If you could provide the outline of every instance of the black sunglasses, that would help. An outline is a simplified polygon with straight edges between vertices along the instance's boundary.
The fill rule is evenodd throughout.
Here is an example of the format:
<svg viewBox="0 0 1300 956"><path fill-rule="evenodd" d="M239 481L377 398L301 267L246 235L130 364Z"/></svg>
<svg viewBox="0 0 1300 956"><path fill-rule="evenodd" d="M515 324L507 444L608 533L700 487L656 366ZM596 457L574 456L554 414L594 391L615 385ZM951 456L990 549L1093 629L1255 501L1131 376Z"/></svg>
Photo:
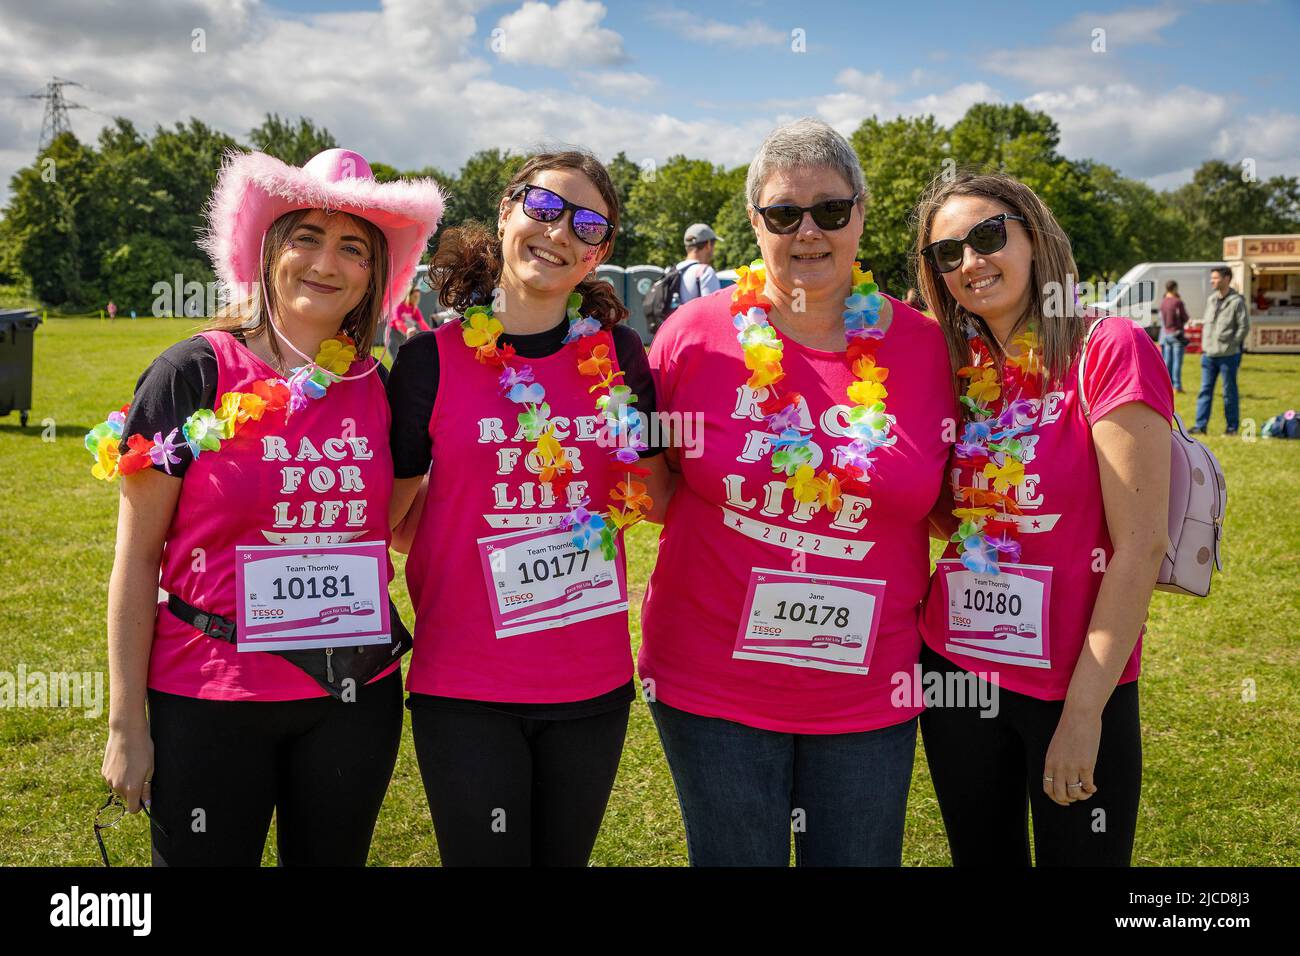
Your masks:
<svg viewBox="0 0 1300 956"><path fill-rule="evenodd" d="M105 866L111 867L102 835L102 831L114 828L121 822L127 811L126 805L114 791L95 815L93 827L96 841ZM141 804L141 809L150 821L151 826L157 827L165 839L169 837L165 828L151 817L147 807Z"/></svg>
<svg viewBox="0 0 1300 956"><path fill-rule="evenodd" d="M764 207L753 204L753 208L760 213L768 230L774 234L785 235L793 233L800 227L805 213L811 213L813 221L820 229L830 231L841 229L850 221L853 207L859 196L855 193L852 198L825 200L807 207L790 204L776 204Z"/></svg>
<svg viewBox="0 0 1300 956"><path fill-rule="evenodd" d="M596 211L574 204L551 190L533 184L520 184L510 193L509 198L514 201L522 195L524 213L533 220L548 223L557 221L567 209L572 211L572 229L577 238L589 245L598 246L608 239L614 228L607 218Z"/></svg>
<svg viewBox="0 0 1300 956"><path fill-rule="evenodd" d="M964 259L964 246L968 244L978 254L987 255L1000 251L1007 243L1006 220L1014 220L1025 224L1026 218L1015 214L1001 213L975 224L962 239L947 238L931 243L922 249L922 254L928 258L940 274L948 273L961 266Z"/></svg>

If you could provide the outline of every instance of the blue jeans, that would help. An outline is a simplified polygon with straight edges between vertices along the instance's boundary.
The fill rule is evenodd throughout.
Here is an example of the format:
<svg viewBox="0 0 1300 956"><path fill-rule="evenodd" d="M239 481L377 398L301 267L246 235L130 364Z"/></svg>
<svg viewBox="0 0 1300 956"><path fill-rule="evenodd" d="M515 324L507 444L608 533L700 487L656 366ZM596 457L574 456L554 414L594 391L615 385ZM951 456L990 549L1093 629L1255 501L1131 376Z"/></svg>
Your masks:
<svg viewBox="0 0 1300 956"><path fill-rule="evenodd" d="M657 702L650 705L675 784L685 827L691 866L788 866L791 830L795 835L795 861L798 866L900 866L906 806L915 753L917 720L867 732L816 735L773 732L722 719L698 716Z"/></svg>
<svg viewBox="0 0 1300 956"><path fill-rule="evenodd" d="M1159 339L1159 343L1167 370L1173 385L1176 389L1182 389L1182 368L1185 345L1177 333L1162 331Z"/></svg>
<svg viewBox="0 0 1300 956"><path fill-rule="evenodd" d="M1223 379L1223 406L1228 431L1235 432L1239 428L1237 374L1241 359L1241 353L1227 356L1214 356L1202 355L1202 380L1197 399L1196 416L1196 428L1207 429L1211 413L1213 394L1217 377L1222 371Z"/></svg>

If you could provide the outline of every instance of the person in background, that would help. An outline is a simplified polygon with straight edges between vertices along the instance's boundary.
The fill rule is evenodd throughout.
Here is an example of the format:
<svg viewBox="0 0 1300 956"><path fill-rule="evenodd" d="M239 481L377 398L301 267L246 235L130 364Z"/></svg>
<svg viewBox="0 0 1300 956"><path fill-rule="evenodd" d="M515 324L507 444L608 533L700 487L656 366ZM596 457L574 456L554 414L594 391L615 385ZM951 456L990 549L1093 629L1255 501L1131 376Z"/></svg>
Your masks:
<svg viewBox="0 0 1300 956"><path fill-rule="evenodd" d="M1162 328L1159 343L1166 367L1176 391L1180 394L1184 391L1181 384L1183 356L1187 343L1187 339L1184 331L1188 318L1187 310L1178 292L1177 283L1171 280L1166 283L1166 292L1160 306Z"/></svg>
<svg viewBox="0 0 1300 956"><path fill-rule="evenodd" d="M923 304L917 291L914 287L909 287L905 293L904 304L919 311L923 311Z"/></svg>
<svg viewBox="0 0 1300 956"><path fill-rule="evenodd" d="M110 300L107 304L106 310L110 321L115 320L117 309L116 304Z"/></svg>
<svg viewBox="0 0 1300 956"><path fill-rule="evenodd" d="M402 303L396 309L396 323L400 331L408 337L419 331L430 331L431 329L419 309L420 294L419 289L413 286Z"/></svg>
<svg viewBox="0 0 1300 956"><path fill-rule="evenodd" d="M1247 305L1242 295L1231 288L1231 272L1227 266L1217 266L1210 271L1214 290L1207 299L1202 328L1202 381L1197 398L1196 421L1191 433L1206 434L1212 407L1213 391L1220 372L1223 376L1223 401L1226 426L1225 435L1236 435L1239 426L1237 376L1244 344L1249 333L1249 323Z"/></svg>
<svg viewBox="0 0 1300 956"><path fill-rule="evenodd" d="M718 291L721 286L717 275L711 264L719 237L707 224L695 223L687 229L684 236L686 258L677 264L676 268L682 273L679 290L680 305L691 300Z"/></svg>
<svg viewBox="0 0 1300 956"><path fill-rule="evenodd" d="M426 322L419 309L420 291L413 285L397 307L390 319L386 342L388 349L393 352L402 347L409 338L418 332L431 330L430 325Z"/></svg>

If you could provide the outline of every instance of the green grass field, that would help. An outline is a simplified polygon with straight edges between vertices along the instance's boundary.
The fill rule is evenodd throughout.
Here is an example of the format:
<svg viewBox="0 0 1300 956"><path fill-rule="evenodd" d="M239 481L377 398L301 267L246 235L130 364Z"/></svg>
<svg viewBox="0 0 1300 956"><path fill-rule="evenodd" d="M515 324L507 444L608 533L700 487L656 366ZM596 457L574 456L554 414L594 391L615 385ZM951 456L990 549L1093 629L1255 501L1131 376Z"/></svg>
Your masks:
<svg viewBox="0 0 1300 956"><path fill-rule="evenodd" d="M1156 594L1148 627L1142 693L1146 770L1135 862L1142 865L1295 865L1300 862L1298 743L1300 734L1300 535L1294 507L1300 500L1300 443L1221 438L1222 412L1217 405L1210 444L1228 473L1227 569L1206 601ZM113 554L117 491L91 478L83 433L130 397L137 376L157 353L192 330L186 321L52 319L37 331L34 400L29 427L20 430L16 413L0 420L0 672L105 672L105 596ZM106 737L106 714L94 720L67 708L13 708L0 712L0 865L100 865L90 824L107 791L98 773ZM645 704L635 703L620 772L593 858L596 865L683 865L686 847L671 780ZM438 854L409 734L409 724L376 834L370 861L382 865L437 864ZM1243 419L1258 423L1285 408L1300 406L1300 356L1250 355L1244 361L1240 382ZM904 858L908 865L947 865L948 853L923 754L919 750L909 806ZM639 640L638 597L655 559L657 529L641 526L629 533L634 641ZM147 864L149 856L146 822L137 816L106 836L114 864ZM400 564L393 589L406 615L410 610ZM1185 383L1193 388L1199 376L1197 358L1189 355ZM1190 420L1193 395L1179 395L1179 411ZM270 840L264 861L275 862Z"/></svg>

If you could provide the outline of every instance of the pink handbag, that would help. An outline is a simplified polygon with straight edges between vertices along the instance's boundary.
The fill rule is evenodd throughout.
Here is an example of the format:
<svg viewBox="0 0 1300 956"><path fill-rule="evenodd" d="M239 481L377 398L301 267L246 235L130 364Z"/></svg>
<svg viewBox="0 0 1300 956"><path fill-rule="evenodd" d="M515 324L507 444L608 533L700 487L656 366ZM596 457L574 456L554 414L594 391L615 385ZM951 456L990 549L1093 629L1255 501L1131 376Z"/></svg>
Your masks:
<svg viewBox="0 0 1300 956"><path fill-rule="evenodd" d="M1224 473L1218 460L1204 444L1189 436L1180 417L1174 412L1175 429L1171 430L1171 463L1168 524L1169 548L1161 565L1156 589L1168 592L1203 597L1209 595L1212 573L1215 568L1222 572L1222 528L1226 505L1226 485ZM1085 417L1091 422L1083 385L1088 341L1097 327L1107 316L1102 316L1092 323L1085 337L1079 364L1078 392ZM1122 317L1115 317L1120 321L1129 321Z"/></svg>

